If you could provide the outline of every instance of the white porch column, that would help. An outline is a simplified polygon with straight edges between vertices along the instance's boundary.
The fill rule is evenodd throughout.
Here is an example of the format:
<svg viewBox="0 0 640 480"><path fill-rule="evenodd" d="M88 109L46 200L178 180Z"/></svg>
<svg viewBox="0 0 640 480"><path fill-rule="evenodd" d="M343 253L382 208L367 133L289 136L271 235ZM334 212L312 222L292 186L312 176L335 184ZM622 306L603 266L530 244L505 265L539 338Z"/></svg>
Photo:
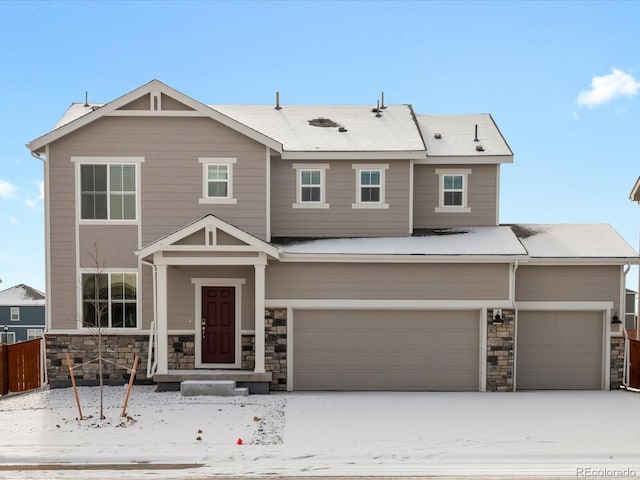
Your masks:
<svg viewBox="0 0 640 480"><path fill-rule="evenodd" d="M265 373L265 277L266 259L263 265L258 264L254 265L255 269L255 360L254 373Z"/></svg>
<svg viewBox="0 0 640 480"><path fill-rule="evenodd" d="M158 374L168 374L168 319L167 296L168 292L167 283L167 265L157 265L157 287L156 292L157 296L155 300L157 305L157 326L158 338L156 347L157 369Z"/></svg>

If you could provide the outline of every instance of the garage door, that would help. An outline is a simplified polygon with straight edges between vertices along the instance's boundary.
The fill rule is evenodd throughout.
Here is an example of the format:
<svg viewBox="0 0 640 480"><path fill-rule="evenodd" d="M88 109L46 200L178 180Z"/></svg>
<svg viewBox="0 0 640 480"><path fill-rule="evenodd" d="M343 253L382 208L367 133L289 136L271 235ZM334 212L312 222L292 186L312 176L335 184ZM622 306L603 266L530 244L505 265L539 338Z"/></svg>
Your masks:
<svg viewBox="0 0 640 480"><path fill-rule="evenodd" d="M355 390L478 391L479 378L479 311L338 311L294 310L293 389L298 390Z"/></svg>
<svg viewBox="0 0 640 480"><path fill-rule="evenodd" d="M560 312L520 311L518 314L516 380L518 390L533 389L601 389L603 334L603 312Z"/></svg>

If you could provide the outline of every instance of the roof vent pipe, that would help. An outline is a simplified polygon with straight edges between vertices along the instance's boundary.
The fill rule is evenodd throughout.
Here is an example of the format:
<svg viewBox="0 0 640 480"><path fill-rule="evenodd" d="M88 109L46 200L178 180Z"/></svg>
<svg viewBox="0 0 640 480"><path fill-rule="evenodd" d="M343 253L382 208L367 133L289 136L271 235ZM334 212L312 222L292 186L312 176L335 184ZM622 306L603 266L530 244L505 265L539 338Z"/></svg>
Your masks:
<svg viewBox="0 0 640 480"><path fill-rule="evenodd" d="M478 136L478 126L479 125L475 124L475 133L474 142L478 142L479 141Z"/></svg>
<svg viewBox="0 0 640 480"><path fill-rule="evenodd" d="M280 105L280 100L279 91L277 91L276 94L276 104L275 108L276 110L280 110L282 107Z"/></svg>
<svg viewBox="0 0 640 480"><path fill-rule="evenodd" d="M380 117L382 116L380 112L380 102L378 99L376 109L376 117Z"/></svg>
<svg viewBox="0 0 640 480"><path fill-rule="evenodd" d="M88 91L85 91L85 102L84 107L89 107L88 98Z"/></svg>
<svg viewBox="0 0 640 480"><path fill-rule="evenodd" d="M381 103L380 107L381 109L385 109L387 108L384 103L384 92L381 92Z"/></svg>

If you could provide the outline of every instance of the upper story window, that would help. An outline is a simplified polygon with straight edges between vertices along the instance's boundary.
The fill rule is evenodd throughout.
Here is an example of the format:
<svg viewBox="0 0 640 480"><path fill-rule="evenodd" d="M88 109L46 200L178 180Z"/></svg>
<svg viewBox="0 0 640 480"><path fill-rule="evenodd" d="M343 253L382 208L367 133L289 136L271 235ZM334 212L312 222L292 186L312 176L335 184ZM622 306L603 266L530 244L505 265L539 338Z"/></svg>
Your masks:
<svg viewBox="0 0 640 480"><path fill-rule="evenodd" d="M353 165L353 168L356 172L356 203L352 204L352 208L388 208L388 204L385 203L385 172L388 168L388 165Z"/></svg>
<svg viewBox="0 0 640 480"><path fill-rule="evenodd" d="M82 286L82 311L83 327L92 328L137 328L137 274L132 272L123 273L115 272L103 273L83 273L81 278Z"/></svg>
<svg viewBox="0 0 640 480"><path fill-rule="evenodd" d="M139 205L139 163L145 160L141 157L72 157L71 161L77 163L77 179L79 220L86 221L130 222L137 220Z"/></svg>
<svg viewBox="0 0 640 480"><path fill-rule="evenodd" d="M200 204L209 203L221 203L236 204L238 200L233 197L233 167L237 160L236 158L200 158L199 161L203 166L203 194L199 201Z"/></svg>
<svg viewBox="0 0 640 480"><path fill-rule="evenodd" d="M326 171L330 165L322 164L315 164L311 165L299 164L294 164L293 167L296 171L296 203L293 204L293 208L329 208L329 204L326 201Z"/></svg>
<svg viewBox="0 0 640 480"><path fill-rule="evenodd" d="M11 321L20 321L20 308L18 307L11 307L10 310L10 317Z"/></svg>
<svg viewBox="0 0 640 480"><path fill-rule="evenodd" d="M436 169L436 172L439 176L439 204L435 209L436 212L443 213L469 213L471 210L468 204L468 177L471 173L471 169Z"/></svg>

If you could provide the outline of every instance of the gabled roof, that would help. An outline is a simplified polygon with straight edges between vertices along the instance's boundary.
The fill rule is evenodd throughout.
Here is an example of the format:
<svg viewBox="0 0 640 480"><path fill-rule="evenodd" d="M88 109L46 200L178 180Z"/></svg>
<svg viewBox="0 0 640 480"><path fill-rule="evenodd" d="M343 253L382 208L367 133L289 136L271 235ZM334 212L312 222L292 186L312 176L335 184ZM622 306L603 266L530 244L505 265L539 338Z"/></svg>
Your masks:
<svg viewBox="0 0 640 480"><path fill-rule="evenodd" d="M513 161L513 153L490 114L460 115L428 115L418 114L416 117L427 148L427 158L440 156L477 157L484 163L488 162L490 157L500 157L500 163Z"/></svg>
<svg viewBox="0 0 640 480"><path fill-rule="evenodd" d="M630 194L629 198L633 201L635 201L640 202L640 177L638 177L638 179L635 184Z"/></svg>
<svg viewBox="0 0 640 480"><path fill-rule="evenodd" d="M278 109L271 105L211 105L212 108L243 124L276 140L283 145L283 158L329 158L333 153L338 158L353 158L352 154L365 153L366 158L424 158L424 145L415 123L412 108L408 105L392 105L380 110L380 115L376 116L375 108L364 105L285 105Z"/></svg>
<svg viewBox="0 0 640 480"><path fill-rule="evenodd" d="M212 214L209 214L175 231L148 244L135 253L143 258L166 249L177 244L177 243L195 233L207 228L220 230L252 247L257 251L265 253L271 257L278 258L279 254L279 250L272 245L224 221ZM205 248L205 244L201 247Z"/></svg>
<svg viewBox="0 0 640 480"><path fill-rule="evenodd" d="M19 284L4 290L0 291L0 305L7 306L36 306L45 305L45 295L43 292L24 284Z"/></svg>
<svg viewBox="0 0 640 480"><path fill-rule="evenodd" d="M256 131L193 99L157 80L153 80L117 99L103 105L93 104L88 107L80 104L73 104L58 123L54 130L32 141L26 146L33 152L38 152L46 145L102 117L112 114L121 108L140 98L152 93L165 94L190 108L200 116L209 117L279 152L283 149L280 144L262 133ZM166 110L157 112L158 115L172 112Z"/></svg>
<svg viewBox="0 0 640 480"><path fill-rule="evenodd" d="M608 224L520 224L512 227L514 231L526 249L530 258L547 259L613 260L637 264L640 260L636 251Z"/></svg>

